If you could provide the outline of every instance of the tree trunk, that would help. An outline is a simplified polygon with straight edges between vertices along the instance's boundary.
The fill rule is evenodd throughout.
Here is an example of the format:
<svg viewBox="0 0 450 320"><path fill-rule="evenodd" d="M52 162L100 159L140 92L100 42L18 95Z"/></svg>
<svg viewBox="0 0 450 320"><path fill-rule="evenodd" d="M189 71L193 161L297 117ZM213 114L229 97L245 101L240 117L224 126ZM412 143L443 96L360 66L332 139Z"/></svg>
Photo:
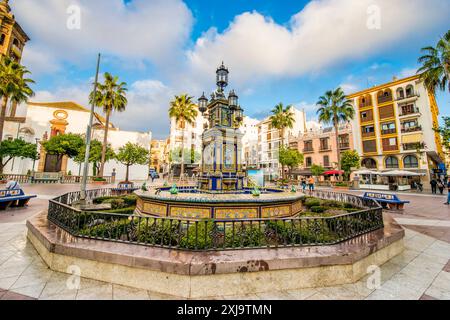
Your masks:
<svg viewBox="0 0 450 320"><path fill-rule="evenodd" d="M106 157L106 153L108 141L109 124L110 120L110 110L108 110L106 114L105 128L104 131L104 139L102 148L101 161L100 168L98 174L99 177L103 177L104 175L104 168Z"/></svg>
<svg viewBox="0 0 450 320"><path fill-rule="evenodd" d="M6 111L8 100L8 96L3 96L1 109L0 114L0 142L3 140L3 136L4 124L6 116Z"/></svg>
<svg viewBox="0 0 450 320"><path fill-rule="evenodd" d="M129 166L131 165L126 165L126 175L125 182L129 183L127 182L129 182Z"/></svg>
<svg viewBox="0 0 450 320"><path fill-rule="evenodd" d="M339 142L339 125L337 120L335 116L334 123L334 124L336 135L336 139L337 153L337 157L338 169L340 172L341 168L341 156ZM339 172L339 182L341 179L341 175Z"/></svg>
<svg viewBox="0 0 450 320"><path fill-rule="evenodd" d="M181 156L181 163L180 178L180 182L183 178L184 174L184 138L185 130L183 126L182 131L182 139Z"/></svg>
<svg viewBox="0 0 450 320"><path fill-rule="evenodd" d="M282 146L284 149L284 129L280 129L280 131L281 145L279 146L279 150L281 150ZM285 179L285 175L284 164L281 164L282 174L282 179Z"/></svg>

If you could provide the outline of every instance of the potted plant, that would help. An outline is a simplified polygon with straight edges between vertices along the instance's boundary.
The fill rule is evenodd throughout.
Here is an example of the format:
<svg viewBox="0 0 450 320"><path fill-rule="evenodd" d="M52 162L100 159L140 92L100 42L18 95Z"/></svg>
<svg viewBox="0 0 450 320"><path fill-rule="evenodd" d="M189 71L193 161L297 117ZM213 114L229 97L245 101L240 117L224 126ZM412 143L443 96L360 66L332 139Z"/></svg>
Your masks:
<svg viewBox="0 0 450 320"><path fill-rule="evenodd" d="M345 181L339 181L341 182L336 182L333 188L335 189L348 190L350 189L349 183Z"/></svg>
<svg viewBox="0 0 450 320"><path fill-rule="evenodd" d="M92 181L92 184L97 185L103 185L107 184L107 180L105 178L101 177L94 177Z"/></svg>

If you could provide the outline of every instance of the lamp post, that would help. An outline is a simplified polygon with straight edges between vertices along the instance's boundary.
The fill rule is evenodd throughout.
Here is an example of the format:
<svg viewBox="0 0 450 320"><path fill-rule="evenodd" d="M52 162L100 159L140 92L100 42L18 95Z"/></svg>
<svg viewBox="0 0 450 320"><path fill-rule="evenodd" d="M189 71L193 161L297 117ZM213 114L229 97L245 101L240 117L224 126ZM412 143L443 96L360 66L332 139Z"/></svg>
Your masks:
<svg viewBox="0 0 450 320"><path fill-rule="evenodd" d="M35 170L35 165L36 159L33 159L33 166L32 171L34 174ZM39 138L35 138L36 144L36 151L38 148L38 144L40 140Z"/></svg>
<svg viewBox="0 0 450 320"><path fill-rule="evenodd" d="M96 103L96 98L98 78L99 71L100 65L101 54L99 53L98 55L96 72L94 85L93 96L91 106L90 117L86 135L86 146L85 153L84 168L81 186L81 192L80 201L85 203L86 197L86 186L89 167L89 157L91 140L91 136L92 126L94 114L94 110Z"/></svg>

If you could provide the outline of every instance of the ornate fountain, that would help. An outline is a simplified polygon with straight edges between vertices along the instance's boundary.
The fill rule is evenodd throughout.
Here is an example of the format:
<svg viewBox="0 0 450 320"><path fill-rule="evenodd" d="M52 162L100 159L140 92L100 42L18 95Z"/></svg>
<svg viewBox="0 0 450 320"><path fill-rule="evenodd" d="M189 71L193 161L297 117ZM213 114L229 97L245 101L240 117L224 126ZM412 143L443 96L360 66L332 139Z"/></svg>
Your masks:
<svg viewBox="0 0 450 320"><path fill-rule="evenodd" d="M228 85L229 70L223 64L216 70L216 79L217 89L212 93L209 101L203 93L198 101L199 110L207 120L202 138L202 164L197 186L165 186L151 189L147 191L142 190L136 191L138 198L136 210L136 214L164 217L199 219L246 219L257 218L290 217L297 215L302 211L302 200L304 196L293 189L287 191L275 188L260 188L256 186L244 186L245 176L243 171L241 159L242 147L242 133L239 128L243 120L243 110L239 104L237 94L232 90L226 96L225 89Z"/></svg>

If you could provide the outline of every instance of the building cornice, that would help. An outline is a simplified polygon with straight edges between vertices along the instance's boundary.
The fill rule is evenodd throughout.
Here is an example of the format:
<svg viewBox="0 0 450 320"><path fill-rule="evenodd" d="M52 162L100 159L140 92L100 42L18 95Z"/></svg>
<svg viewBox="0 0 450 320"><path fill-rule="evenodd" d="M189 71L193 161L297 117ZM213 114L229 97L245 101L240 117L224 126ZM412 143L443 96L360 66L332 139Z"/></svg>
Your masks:
<svg viewBox="0 0 450 320"><path fill-rule="evenodd" d="M348 99L350 99L363 95L370 93L377 92L381 90L401 84L412 81L420 79L420 75L416 75L409 77L389 82L381 85L375 86L371 88L365 89L364 90L353 93L347 96Z"/></svg>

